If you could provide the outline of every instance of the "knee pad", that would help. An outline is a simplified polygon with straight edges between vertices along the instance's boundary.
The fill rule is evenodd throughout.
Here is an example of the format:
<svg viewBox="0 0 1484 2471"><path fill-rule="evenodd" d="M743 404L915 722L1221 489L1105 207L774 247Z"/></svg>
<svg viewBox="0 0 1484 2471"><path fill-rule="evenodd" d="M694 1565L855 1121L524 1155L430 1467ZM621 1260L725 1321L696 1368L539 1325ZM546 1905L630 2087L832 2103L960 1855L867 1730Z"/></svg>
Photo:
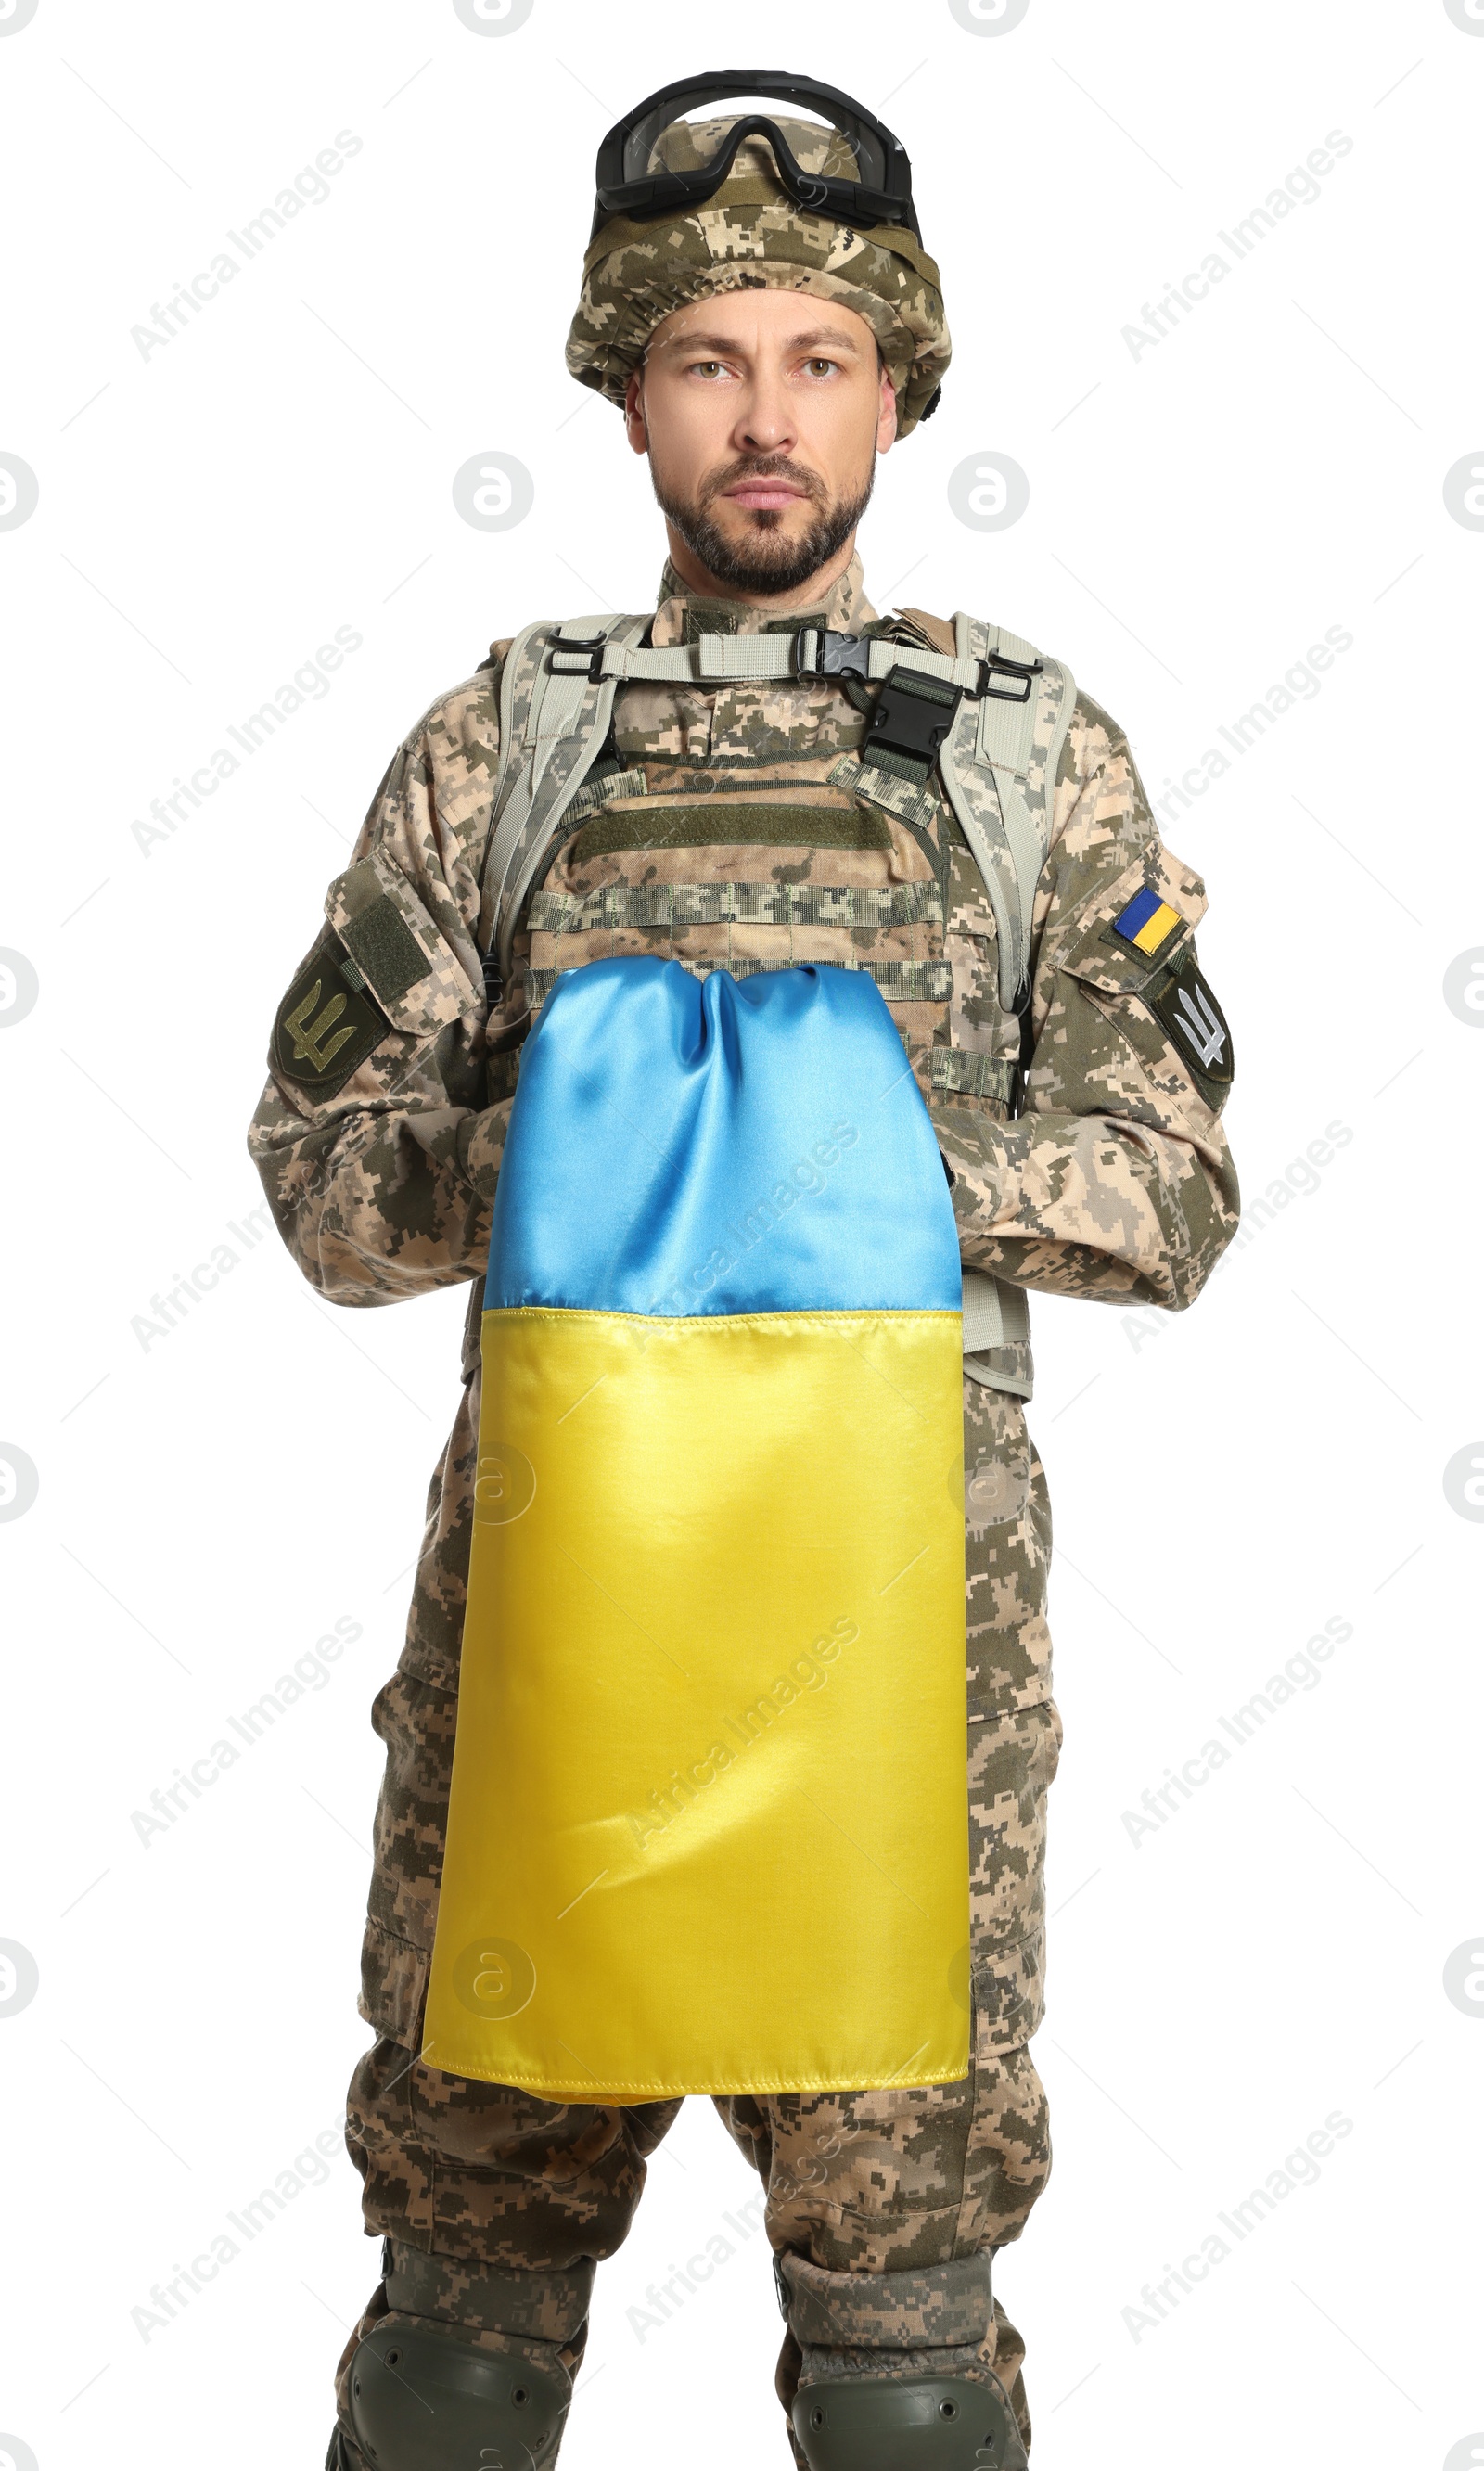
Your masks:
<svg viewBox="0 0 1484 2471"><path fill-rule="evenodd" d="M466 2471L469 2465L504 2464L511 2471L547 2471L555 2456L571 2396L571 2382L560 2365L534 2363L515 2347L484 2348L452 2326L377 2324L363 2340L350 2365L350 2428L372 2471Z"/></svg>
<svg viewBox="0 0 1484 2471"><path fill-rule="evenodd" d="M811 2471L1027 2471L1027 2458L1016 2424L1001 2388L952 2375L893 2381L878 2378L853 2378L811 2384L798 2390L791 2412L795 2436Z"/></svg>

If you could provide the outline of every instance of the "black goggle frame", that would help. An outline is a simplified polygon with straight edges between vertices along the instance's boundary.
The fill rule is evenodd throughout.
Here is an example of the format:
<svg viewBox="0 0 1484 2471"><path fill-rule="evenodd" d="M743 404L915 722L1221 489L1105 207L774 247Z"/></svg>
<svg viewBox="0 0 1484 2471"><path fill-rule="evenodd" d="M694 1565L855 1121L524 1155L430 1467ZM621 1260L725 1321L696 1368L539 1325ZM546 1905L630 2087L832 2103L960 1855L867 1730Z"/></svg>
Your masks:
<svg viewBox="0 0 1484 2471"><path fill-rule="evenodd" d="M886 127L842 92L809 79L752 72L727 72L676 82L647 98L611 129L599 149L593 238L610 217L645 220L688 209L711 199L726 180L741 143L753 134L767 138L783 186L800 207L852 227L886 224L904 227L921 242L912 198L910 161L904 147ZM639 173L662 131L702 104L737 96L760 96L811 108L850 141L862 174L859 180L810 174L799 165L776 122L763 114L745 114L730 129L711 164L690 172Z"/></svg>

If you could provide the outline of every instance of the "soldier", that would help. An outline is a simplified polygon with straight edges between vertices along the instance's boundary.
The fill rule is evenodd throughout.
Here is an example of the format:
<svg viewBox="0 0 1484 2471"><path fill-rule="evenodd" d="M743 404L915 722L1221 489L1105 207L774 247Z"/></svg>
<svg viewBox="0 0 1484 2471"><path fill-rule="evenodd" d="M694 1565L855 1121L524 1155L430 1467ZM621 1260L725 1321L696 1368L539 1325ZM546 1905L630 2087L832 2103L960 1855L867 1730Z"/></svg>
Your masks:
<svg viewBox="0 0 1484 2471"><path fill-rule="evenodd" d="M1232 1075L1230 1034L1194 958L1203 884L1163 847L1123 733L1055 661L980 621L872 610L854 544L878 458L934 410L951 352L936 268L919 241L901 145L846 97L799 80L748 79L742 114L733 75L667 87L622 122L601 150L595 232L566 354L572 373L620 406L666 517L670 552L649 623L597 619L526 631L429 709L396 752L279 1016L250 1144L285 1242L318 1293L353 1308L472 1282L460 1408L432 1488L405 1650L372 1714L386 1750L360 2008L376 2037L351 2081L347 2135L385 2274L342 2358L331 2471L441 2471L459 2459L553 2461L583 2352L595 2266L622 2243L677 2101L561 2100L440 2069L419 2055L445 1842L473 1521L482 1280L522 1046L561 975L616 955L659 955L700 977L827 964L870 974L891 1012L947 1169L963 1266L971 1928L969 2072L945 2084L727 2095L717 2106L761 2178L787 2330L776 2377L796 2461L813 2471L1024 2463L1030 2437L1019 2336L990 2286L991 2255L1019 2237L1049 2168L1045 2097L1027 2045L1042 2013L1044 1809L1060 1745L1045 1611L1050 1523L1044 1472L1027 1435L1027 1289L1183 1310L1236 1229L1237 1193L1219 1117Z"/></svg>

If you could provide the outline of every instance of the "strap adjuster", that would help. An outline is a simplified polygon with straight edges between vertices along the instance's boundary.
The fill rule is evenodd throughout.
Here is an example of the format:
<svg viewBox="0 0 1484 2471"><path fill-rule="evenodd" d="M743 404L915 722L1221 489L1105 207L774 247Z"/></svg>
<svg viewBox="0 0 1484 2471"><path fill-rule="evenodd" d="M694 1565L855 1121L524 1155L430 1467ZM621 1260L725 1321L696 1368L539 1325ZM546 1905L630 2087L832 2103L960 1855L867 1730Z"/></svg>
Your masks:
<svg viewBox="0 0 1484 2471"><path fill-rule="evenodd" d="M956 717L963 691L945 682L898 667L889 671L882 684L879 696L861 746L861 759L869 764L874 748L881 743L931 768Z"/></svg>
<svg viewBox="0 0 1484 2471"><path fill-rule="evenodd" d="M980 660L978 680L975 692L978 697L989 697L1023 704L1029 702L1034 678L1043 673L1044 664L1038 660L1027 664L1019 663L995 650ZM998 686L991 682L996 673L1004 673L1014 682L1007 686Z"/></svg>
<svg viewBox="0 0 1484 2471"><path fill-rule="evenodd" d="M853 674L869 680L869 642L864 638L826 628L804 627L794 637L795 676L808 681Z"/></svg>
<svg viewBox="0 0 1484 2471"><path fill-rule="evenodd" d="M557 637L554 639L550 648L548 665L553 675L585 675L590 682L598 682L601 675L601 657L608 637L601 633L591 638Z"/></svg>

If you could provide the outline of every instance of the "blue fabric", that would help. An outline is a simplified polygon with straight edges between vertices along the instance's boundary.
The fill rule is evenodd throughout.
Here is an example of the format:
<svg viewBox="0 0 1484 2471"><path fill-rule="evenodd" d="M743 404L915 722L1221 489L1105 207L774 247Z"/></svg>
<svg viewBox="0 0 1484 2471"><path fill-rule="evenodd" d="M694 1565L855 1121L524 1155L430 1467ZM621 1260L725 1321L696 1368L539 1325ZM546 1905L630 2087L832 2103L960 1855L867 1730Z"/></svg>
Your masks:
<svg viewBox="0 0 1484 2471"><path fill-rule="evenodd" d="M1114 922L1114 930L1127 940L1132 941L1162 903L1162 896L1145 884L1129 902Z"/></svg>
<svg viewBox="0 0 1484 2471"><path fill-rule="evenodd" d="M544 1305L654 1315L747 1313L815 1309L960 1309L961 1275L955 1221L930 1121L883 998L870 975L825 965L698 980L675 962L639 955L589 964L558 979L524 1049L495 1206L485 1307Z"/></svg>

